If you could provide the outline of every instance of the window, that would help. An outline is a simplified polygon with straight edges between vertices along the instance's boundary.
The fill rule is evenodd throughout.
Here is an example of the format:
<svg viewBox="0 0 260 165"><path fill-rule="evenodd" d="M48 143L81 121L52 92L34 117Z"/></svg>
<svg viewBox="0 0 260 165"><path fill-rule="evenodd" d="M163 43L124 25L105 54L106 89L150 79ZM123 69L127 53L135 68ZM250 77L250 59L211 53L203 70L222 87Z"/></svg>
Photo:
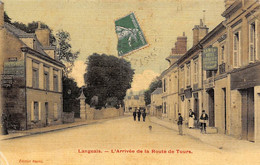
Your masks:
<svg viewBox="0 0 260 165"><path fill-rule="evenodd" d="M34 88L39 88L39 73L38 69L34 68L33 69L33 75L32 79L33 83L32 81L33 87Z"/></svg>
<svg viewBox="0 0 260 165"><path fill-rule="evenodd" d="M181 70L180 80L180 84L181 88L184 88L185 81L184 80L184 75L185 77L184 72L184 67L182 67Z"/></svg>
<svg viewBox="0 0 260 165"><path fill-rule="evenodd" d="M223 46L225 45L221 46L221 58L220 59L221 63L224 63L225 53L225 46Z"/></svg>
<svg viewBox="0 0 260 165"><path fill-rule="evenodd" d="M34 101L32 104L31 116L31 120L34 121L38 121L39 119L39 106L38 102Z"/></svg>
<svg viewBox="0 0 260 165"><path fill-rule="evenodd" d="M58 89L58 77L59 76L55 75L53 77L53 85L54 91L56 91L57 93Z"/></svg>
<svg viewBox="0 0 260 165"><path fill-rule="evenodd" d="M190 86L190 64L187 64L186 77L186 86Z"/></svg>
<svg viewBox="0 0 260 165"><path fill-rule="evenodd" d="M49 74L50 73L46 72L44 74L44 88L45 90L49 90Z"/></svg>
<svg viewBox="0 0 260 165"><path fill-rule="evenodd" d="M164 112L162 113L166 114L166 102L164 102Z"/></svg>
<svg viewBox="0 0 260 165"><path fill-rule="evenodd" d="M256 59L256 45L257 47L256 40L256 26L255 22L252 23L248 26L250 26L249 29L249 62L254 62Z"/></svg>
<svg viewBox="0 0 260 165"><path fill-rule="evenodd" d="M198 78L199 80L198 75L199 77L198 70L199 70L198 65L198 60L196 60L198 59L194 60L194 84L197 84L198 82Z"/></svg>
<svg viewBox="0 0 260 165"><path fill-rule="evenodd" d="M166 77L164 80L164 85L163 83L164 87L163 85L164 91L165 93L166 91Z"/></svg>
<svg viewBox="0 0 260 165"><path fill-rule="evenodd" d="M239 67L240 63L240 31L235 33L234 32L234 36L233 45L234 43L233 50L233 63L234 67Z"/></svg>
<svg viewBox="0 0 260 165"><path fill-rule="evenodd" d="M54 120L58 120L58 104L56 103L54 103Z"/></svg>

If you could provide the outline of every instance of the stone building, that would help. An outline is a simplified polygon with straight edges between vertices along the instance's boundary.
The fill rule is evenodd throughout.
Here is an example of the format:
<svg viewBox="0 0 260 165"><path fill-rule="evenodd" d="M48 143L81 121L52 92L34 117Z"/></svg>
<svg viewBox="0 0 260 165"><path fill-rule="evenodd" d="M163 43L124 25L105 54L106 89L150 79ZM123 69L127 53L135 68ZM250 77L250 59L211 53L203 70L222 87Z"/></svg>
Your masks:
<svg viewBox="0 0 260 165"><path fill-rule="evenodd" d="M226 89L229 93L227 96L227 103L229 118L227 118L227 134L231 135L240 139L244 139L250 141L260 142L260 113L259 109L260 97L260 46L259 42L260 40L260 4L259 0L236 0L228 6L222 15L225 19L225 25L227 32L226 44L227 48L226 52L227 54L227 63L228 61L227 69L228 75L227 77L230 89Z"/></svg>
<svg viewBox="0 0 260 165"><path fill-rule="evenodd" d="M150 115L155 116L161 117L162 113L162 88L158 88L152 92L151 95L150 113Z"/></svg>
<svg viewBox="0 0 260 165"><path fill-rule="evenodd" d="M200 20L200 24L199 25L195 25L193 29L193 47L186 52L177 62L178 67L179 69L178 90L179 98L178 96L179 102L179 112L181 112L185 122L186 124L188 121L188 113L191 108L195 114L196 118L199 118L199 111L201 111L202 107L202 74L201 76L202 68L202 60L201 53L202 55L201 46L199 43L200 40L207 35L208 31L208 27L204 24L202 20Z"/></svg>
<svg viewBox="0 0 260 165"><path fill-rule="evenodd" d="M249 141L260 142L260 112L258 111L260 104L260 61L260 46L259 42L260 38L260 21L260 5L259 1L253 0L225 0L225 4L226 8L222 15L226 20L217 25L214 29L209 32L206 26L201 21L200 25L196 25L193 29L193 47L189 50L175 62L170 61L170 67L161 74L163 82L163 88L162 101L168 115L167 110L171 111L171 103L177 102L178 111L182 113L186 122L187 122L189 108L193 110L198 119L203 108L209 116L208 127L222 134L225 134ZM171 94L170 90L172 86L177 86L179 98L170 98ZM176 69L178 73L178 81L172 81L171 75Z"/></svg>
<svg viewBox="0 0 260 165"><path fill-rule="evenodd" d="M169 68L165 70L165 71L161 73L160 78L162 81L162 116L163 118L167 118L170 120L176 120L178 116L177 113L179 112L178 95L178 80L179 78L177 61L187 50L187 38L183 32L183 36L177 37L177 42L176 40L175 46L172 50L171 55L165 59L169 62Z"/></svg>
<svg viewBox="0 0 260 165"><path fill-rule="evenodd" d="M7 115L9 127L13 129L19 129L21 130L61 123L61 118L63 106L62 105L62 70L64 66L61 62L56 59L55 47L50 46L49 35L50 37L50 29L41 29L41 25L39 22L38 29L33 33L27 33L19 29L8 23L4 22L4 4L0 2L0 28L1 44L0 55L1 59L0 66L0 73L2 76L1 89L1 93L3 96L2 106L4 115Z"/></svg>
<svg viewBox="0 0 260 165"><path fill-rule="evenodd" d="M131 93L130 94L126 96L124 100L125 108L125 112L132 112L138 109L145 109L145 104L144 95L143 93L137 94L136 95Z"/></svg>

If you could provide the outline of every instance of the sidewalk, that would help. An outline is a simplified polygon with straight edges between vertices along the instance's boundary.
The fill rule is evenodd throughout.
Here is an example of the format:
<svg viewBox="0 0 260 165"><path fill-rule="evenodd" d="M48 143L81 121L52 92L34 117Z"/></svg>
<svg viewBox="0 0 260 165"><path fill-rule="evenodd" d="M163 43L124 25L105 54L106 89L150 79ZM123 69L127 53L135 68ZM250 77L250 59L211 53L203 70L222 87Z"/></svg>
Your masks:
<svg viewBox="0 0 260 165"><path fill-rule="evenodd" d="M258 150L259 152L260 145L255 143L244 140L240 140L227 135L221 134L201 134L199 129L188 129L184 124L183 127L184 136L189 136L195 139L202 141L202 142L207 144L218 148L219 149L225 150L228 151L228 150L233 151L238 151L236 152L247 150ZM163 119L159 119L155 117L151 116L149 116L149 118L151 122L176 131L178 131L178 127L176 123L170 122Z"/></svg>
<svg viewBox="0 0 260 165"><path fill-rule="evenodd" d="M80 119L75 119L75 121L74 123L70 123L57 125L53 125L46 127L32 129L21 131L14 131L10 132L10 130L8 135L0 135L0 140L7 140L24 137L33 135L45 133L62 130L72 128L81 126L94 124L97 123L101 123L109 120L116 119L124 117L129 117L127 116L121 116L117 117L105 119L95 120L89 120L83 121Z"/></svg>

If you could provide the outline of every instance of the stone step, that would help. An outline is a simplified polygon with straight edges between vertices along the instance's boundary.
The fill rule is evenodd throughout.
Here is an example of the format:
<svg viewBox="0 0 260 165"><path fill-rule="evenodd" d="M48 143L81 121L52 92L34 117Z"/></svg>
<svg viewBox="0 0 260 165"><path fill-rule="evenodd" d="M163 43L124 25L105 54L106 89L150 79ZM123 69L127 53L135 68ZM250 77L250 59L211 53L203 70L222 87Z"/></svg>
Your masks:
<svg viewBox="0 0 260 165"><path fill-rule="evenodd" d="M215 127L207 127L206 130L207 133L210 134L217 134L218 133L218 129Z"/></svg>

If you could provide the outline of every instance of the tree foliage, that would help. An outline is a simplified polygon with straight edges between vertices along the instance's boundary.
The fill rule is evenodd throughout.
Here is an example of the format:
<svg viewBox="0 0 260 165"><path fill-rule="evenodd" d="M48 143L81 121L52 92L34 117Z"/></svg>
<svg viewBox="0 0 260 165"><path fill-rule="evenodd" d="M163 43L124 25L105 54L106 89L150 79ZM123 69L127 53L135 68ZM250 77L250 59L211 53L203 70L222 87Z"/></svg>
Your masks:
<svg viewBox="0 0 260 165"><path fill-rule="evenodd" d="M80 52L78 51L74 52L72 51L72 47L70 43L71 39L70 38L70 34L68 32L61 30L57 32L56 37L58 53L58 59L67 65L64 71L65 76L69 76L67 75L71 72L74 65L74 61L77 59Z"/></svg>
<svg viewBox="0 0 260 165"><path fill-rule="evenodd" d="M156 90L157 88L161 88L162 86L162 81L157 79L154 80L154 82L153 80L149 86L148 90L146 90L144 94L145 96L145 104L148 105L151 103L151 96L152 92Z"/></svg>
<svg viewBox="0 0 260 165"><path fill-rule="evenodd" d="M79 109L79 100L77 98L79 97L80 93L80 88L78 88L77 83L73 80L75 79L69 78L64 76L62 79L63 83L63 111L66 112L73 112L71 111L77 112Z"/></svg>
<svg viewBox="0 0 260 165"><path fill-rule="evenodd" d="M122 102L126 94L127 89L131 88L131 84L133 80L134 71L131 67L131 63L122 58L118 58L114 56L110 56L105 54L100 55L95 53L88 57L87 64L86 72L84 76L85 84L87 85L87 89L85 90L87 99L85 100L89 105L91 99L94 95L98 96L98 106L103 107L105 106L106 102L110 98L117 98L120 103Z"/></svg>
<svg viewBox="0 0 260 165"><path fill-rule="evenodd" d="M11 19L4 10L4 22L11 23Z"/></svg>

